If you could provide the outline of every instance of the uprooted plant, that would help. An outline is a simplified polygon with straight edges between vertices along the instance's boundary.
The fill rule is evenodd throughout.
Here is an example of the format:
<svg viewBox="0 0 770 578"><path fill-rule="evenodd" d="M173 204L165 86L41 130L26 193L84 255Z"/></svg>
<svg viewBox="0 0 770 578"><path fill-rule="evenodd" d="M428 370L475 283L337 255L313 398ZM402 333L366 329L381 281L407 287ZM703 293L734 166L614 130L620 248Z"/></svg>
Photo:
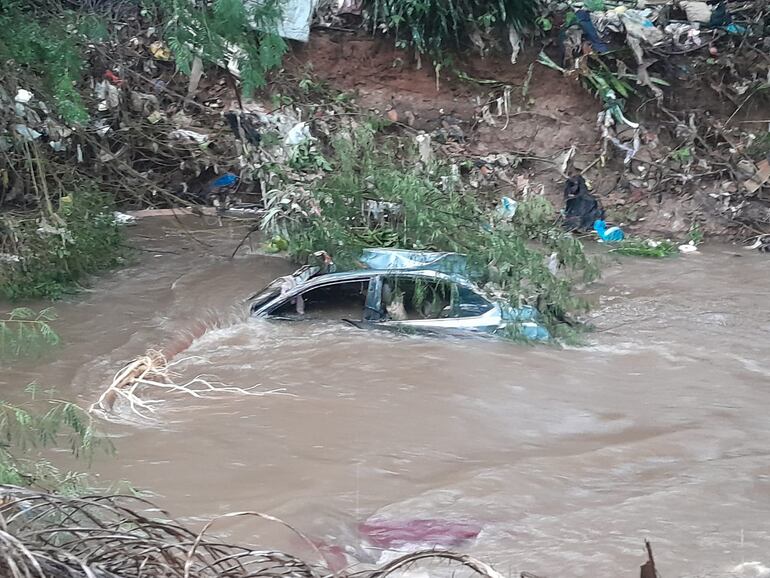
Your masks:
<svg viewBox="0 0 770 578"><path fill-rule="evenodd" d="M180 393L198 398L225 393L236 393L242 395L260 396L279 393L284 390L257 391L255 387L245 389L226 385L212 381L211 377L199 375L183 383L174 383L179 376L172 368L188 360L184 357L170 363L161 352L150 350L123 367L117 372L112 381L97 401L89 409L90 413L96 411L103 415L113 415L122 409L119 404L127 405L129 415L145 420L151 419L159 400L148 396L146 392L150 390L163 390L175 393Z"/></svg>
<svg viewBox="0 0 770 578"><path fill-rule="evenodd" d="M545 197L528 189L519 192L518 207L512 219L499 218L496 211L484 208L475 195L464 187L461 167L440 161L427 166L421 165L410 145L399 139L379 139L375 145L375 133L371 125L365 124L333 140L327 157L334 170L307 187L292 183L273 183L268 197L285 210L273 212L264 225L270 230L288 238L291 255L302 262L313 251L324 250L343 268L354 268L363 248L384 245L402 249L449 251L467 254L471 269L481 272L478 280L516 307L526 304L536 306L554 328L570 313L582 310L586 305L573 292L575 283L591 281L599 274L596 265L583 251L582 243L562 231L557 214ZM367 221L362 209L371 201L398 208L391 218L372 223Z"/></svg>

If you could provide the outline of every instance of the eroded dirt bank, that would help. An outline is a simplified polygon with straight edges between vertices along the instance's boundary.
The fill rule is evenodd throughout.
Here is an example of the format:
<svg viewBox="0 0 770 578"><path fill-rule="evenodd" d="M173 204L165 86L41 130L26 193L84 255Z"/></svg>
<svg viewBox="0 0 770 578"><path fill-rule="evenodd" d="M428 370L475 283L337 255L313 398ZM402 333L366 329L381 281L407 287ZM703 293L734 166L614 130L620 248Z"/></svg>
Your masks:
<svg viewBox="0 0 770 578"><path fill-rule="evenodd" d="M385 118L402 123L402 128L448 137L442 150L458 159L477 159L500 153L520 156L523 164L518 169L493 167L480 180L480 189L488 195L511 190L517 176L545 186L545 192L558 208L562 206L564 179L561 166L570 147L576 147L569 173L585 171L612 220L638 234L681 237L696 223L706 234L733 236L767 232L770 221L770 199L763 188L738 208L726 198L740 190L741 172L734 167L730 172L688 184L686 166L658 176L653 169L671 163L670 154L683 147L682 127L640 92L627 105L628 114L643 124L642 147L629 167L624 167L622 153L611 155L605 167L598 161L603 145L596 119L603 105L573 77L568 77L537 62L540 45L526 47L514 65L505 54L487 54L483 59L473 49L452 56L453 64L438 72L426 62L419 70L411 53L394 49L391 40L374 38L360 33L316 31L307 45L296 44L286 61L286 69L299 73L311 73L337 89L352 92L361 108L375 110ZM754 131L760 141L767 130L767 116L763 101L742 100L727 83L714 82L714 74L733 57L729 52L710 64L690 55L671 57L657 73L672 85L665 89L665 109L679 112L685 120L714 123L713 134L730 142L726 124ZM709 166L715 175L729 163L728 142L715 146L716 159L692 159ZM761 55L751 54L760 70L763 62Z"/></svg>

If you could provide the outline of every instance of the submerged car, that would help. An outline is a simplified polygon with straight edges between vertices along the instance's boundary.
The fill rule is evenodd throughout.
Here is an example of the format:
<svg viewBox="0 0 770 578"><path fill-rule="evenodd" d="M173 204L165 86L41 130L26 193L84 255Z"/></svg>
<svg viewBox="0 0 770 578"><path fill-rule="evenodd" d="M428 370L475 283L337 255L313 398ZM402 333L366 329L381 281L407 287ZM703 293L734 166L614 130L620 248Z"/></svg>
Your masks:
<svg viewBox="0 0 770 578"><path fill-rule="evenodd" d="M485 293L467 277L466 257L460 254L386 249L365 249L361 262L367 268L337 273L327 254L319 254L321 265L305 266L291 275L277 279L250 299L251 316L285 320L329 319L346 321L360 327L410 331L445 332L449 333L470 332L493 334L508 332L533 340L551 339L548 330L538 323L539 312L531 307L514 307Z"/></svg>

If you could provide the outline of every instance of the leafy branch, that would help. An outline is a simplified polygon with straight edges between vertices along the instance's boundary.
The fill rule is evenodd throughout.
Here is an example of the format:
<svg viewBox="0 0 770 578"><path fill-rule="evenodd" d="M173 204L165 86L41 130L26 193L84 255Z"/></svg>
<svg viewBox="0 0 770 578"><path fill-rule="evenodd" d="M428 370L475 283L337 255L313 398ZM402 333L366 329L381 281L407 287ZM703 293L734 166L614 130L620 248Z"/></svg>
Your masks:
<svg viewBox="0 0 770 578"><path fill-rule="evenodd" d="M187 0L143 0L144 9L155 16L156 20L165 22L165 35L169 46L174 54L178 68L185 74L190 76L195 58L200 58L203 63L222 66L230 65L238 70L243 86L244 92L248 94L265 85L268 72L279 65L287 48L285 41L277 34L277 26L282 13L282 0L267 0L259 2L245 2L241 0L214 0L210 2L191 2Z"/></svg>
<svg viewBox="0 0 770 578"><path fill-rule="evenodd" d="M37 313L29 308L15 308L4 319L0 319L0 359L14 359L30 355L59 344L60 340L59 336L49 324L57 318L54 310L50 308L44 309Z"/></svg>

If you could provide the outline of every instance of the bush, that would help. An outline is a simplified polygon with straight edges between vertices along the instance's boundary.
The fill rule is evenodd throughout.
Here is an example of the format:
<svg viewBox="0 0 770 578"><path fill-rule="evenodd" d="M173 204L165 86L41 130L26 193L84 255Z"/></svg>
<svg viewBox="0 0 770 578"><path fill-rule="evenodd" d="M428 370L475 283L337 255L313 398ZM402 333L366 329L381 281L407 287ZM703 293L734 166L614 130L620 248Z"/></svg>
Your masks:
<svg viewBox="0 0 770 578"><path fill-rule="evenodd" d="M62 198L59 212L37 218L25 217L1 217L0 222L0 239L5 253L17 257L18 262L0 262L0 292L10 299L33 298L58 299L66 293L75 291L89 275L116 267L124 262L126 254L123 244L124 236L114 219L112 200L108 195L86 189L82 189Z"/></svg>
<svg viewBox="0 0 770 578"><path fill-rule="evenodd" d="M288 202L285 220L275 217L266 222L271 231L288 238L291 255L303 262L311 252L322 250L329 252L342 269L354 268L364 247L383 246L415 250L453 251L466 254L473 269L484 272L482 282L488 282L515 306L526 304L537 306L553 326L568 312L583 309L586 305L572 293L574 282L593 280L599 272L594 262L585 255L581 242L562 231L553 207L539 194L520 200L514 220L509 223L495 222L494 212L484 210L473 191L464 191L456 170L442 163L423 171L411 153L399 156L399 150L378 144L376 153L373 129L360 129L354 135L337 138L327 158L334 167L313 190L289 196L285 189L277 188L271 193ZM362 203L367 198L400 204L403 212L398 219L373 228L362 218ZM556 252L565 274L555 275L548 268L548 256ZM303 210L298 213L295 204L302 204Z"/></svg>
<svg viewBox="0 0 770 578"><path fill-rule="evenodd" d="M539 2L535 0L500 0L493 2L478 0L371 0L371 12L374 25L394 31L398 45L412 45L418 53L430 54L438 61L442 60L444 51L466 45L472 33L479 31L487 32L497 28L501 36L507 38L507 29L510 25L517 29L535 25L539 14Z"/></svg>

